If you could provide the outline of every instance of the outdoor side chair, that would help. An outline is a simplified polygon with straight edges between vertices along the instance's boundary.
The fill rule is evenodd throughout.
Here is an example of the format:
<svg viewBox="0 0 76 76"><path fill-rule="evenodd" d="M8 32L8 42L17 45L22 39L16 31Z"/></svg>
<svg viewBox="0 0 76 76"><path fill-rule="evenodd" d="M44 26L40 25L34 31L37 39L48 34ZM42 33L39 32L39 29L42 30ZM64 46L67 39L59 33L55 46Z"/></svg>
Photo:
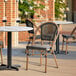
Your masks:
<svg viewBox="0 0 76 76"><path fill-rule="evenodd" d="M28 19L26 19L25 22L27 27L32 27L34 29L30 31L28 31L29 35L29 39L28 44L29 44L31 40L33 45L33 39L35 31L36 28L37 30L37 27L33 21ZM40 39L40 37L42 36L38 35L37 34L36 39ZM40 34L40 29L39 32Z"/></svg>
<svg viewBox="0 0 76 76"><path fill-rule="evenodd" d="M54 51L55 46L54 48L54 46L59 33L58 28L58 27L55 23L49 22L47 22L42 24L37 28L36 32L35 30L34 39L33 37L35 43L35 40L38 30L41 29L41 40L42 40L40 45L36 44L35 46L35 44L26 46L26 70L28 70L28 65L29 57L31 54L31 50L35 51L34 52L34 54L36 51L40 53L38 54L37 53L35 54L32 55L36 55L40 55L40 66L42 63L42 55L46 56L45 57L45 74L47 71L47 53L53 54L55 61L57 69L58 67L58 63L57 65L56 57ZM47 45L43 45L44 43L44 41L46 41L51 42Z"/></svg>
<svg viewBox="0 0 76 76"><path fill-rule="evenodd" d="M68 47L68 43L76 42L75 39L76 41L76 35L74 35L75 31L76 31L76 27L74 27L74 28L70 34L62 34L63 39L62 42L62 51L64 47L64 41L66 44L66 48L65 53L67 54Z"/></svg>
<svg viewBox="0 0 76 76"><path fill-rule="evenodd" d="M33 37L34 37L35 29L37 29L37 27L33 21L31 20L33 19L26 19L25 22L27 27L32 27L34 29L29 31L28 30L29 36L29 40L27 44L28 45L32 42L31 46L34 42ZM38 40L41 38L40 31L39 29L39 34L38 36L37 34L35 39ZM32 51L32 56L33 54L33 49ZM25 52L26 54L26 51Z"/></svg>
<svg viewBox="0 0 76 76"><path fill-rule="evenodd" d="M3 64L3 58L2 53L3 43L4 42L0 41L0 50L1 60L1 64Z"/></svg>

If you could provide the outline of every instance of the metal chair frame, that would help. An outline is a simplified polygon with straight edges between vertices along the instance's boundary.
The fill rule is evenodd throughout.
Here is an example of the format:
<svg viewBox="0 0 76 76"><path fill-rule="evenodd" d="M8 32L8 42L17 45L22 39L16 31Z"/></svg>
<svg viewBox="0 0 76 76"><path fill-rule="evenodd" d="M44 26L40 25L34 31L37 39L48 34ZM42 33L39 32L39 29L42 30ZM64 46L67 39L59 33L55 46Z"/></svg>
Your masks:
<svg viewBox="0 0 76 76"><path fill-rule="evenodd" d="M62 44L62 52L64 47L64 42L66 42L66 47L65 54L67 54L68 50L67 52L68 48L68 43L71 43L75 41L69 41L69 39L76 40L76 39L75 35L73 35L76 30L76 27L75 27L70 34L71 35L63 34L62 37L63 37ZM67 37L64 37L65 36Z"/></svg>

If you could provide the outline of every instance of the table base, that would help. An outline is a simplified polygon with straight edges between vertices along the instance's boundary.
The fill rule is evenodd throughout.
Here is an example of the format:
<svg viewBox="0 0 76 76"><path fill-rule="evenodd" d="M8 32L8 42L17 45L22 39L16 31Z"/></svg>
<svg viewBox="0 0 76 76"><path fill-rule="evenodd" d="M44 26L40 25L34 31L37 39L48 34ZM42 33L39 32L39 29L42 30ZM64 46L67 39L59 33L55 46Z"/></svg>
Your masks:
<svg viewBox="0 0 76 76"><path fill-rule="evenodd" d="M9 67L7 65L3 64L1 65L0 66L0 70L14 70L18 71L19 69L18 68L13 66Z"/></svg>
<svg viewBox="0 0 76 76"><path fill-rule="evenodd" d="M56 55L57 54L62 54L66 55L66 51L58 51L60 52L54 51ZM69 53L68 51L67 54Z"/></svg>

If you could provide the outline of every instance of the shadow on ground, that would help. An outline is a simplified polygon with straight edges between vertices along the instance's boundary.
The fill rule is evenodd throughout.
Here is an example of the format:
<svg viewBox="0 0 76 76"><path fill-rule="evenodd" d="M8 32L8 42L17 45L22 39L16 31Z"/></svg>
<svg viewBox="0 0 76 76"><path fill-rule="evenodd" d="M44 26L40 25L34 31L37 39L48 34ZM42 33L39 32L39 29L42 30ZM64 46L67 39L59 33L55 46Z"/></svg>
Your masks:
<svg viewBox="0 0 76 76"><path fill-rule="evenodd" d="M69 51L69 53L67 55L63 54L59 54L55 55L57 56L57 59L76 59L76 51ZM12 51L12 56L21 57L25 57L25 49L21 48L13 48ZM6 56L7 56L7 49L4 48L3 51L3 55ZM39 58L39 56L29 56L33 58L36 57L34 58ZM48 55L48 58L53 58L53 56L52 55ZM44 57L44 56L43 55L43 57Z"/></svg>

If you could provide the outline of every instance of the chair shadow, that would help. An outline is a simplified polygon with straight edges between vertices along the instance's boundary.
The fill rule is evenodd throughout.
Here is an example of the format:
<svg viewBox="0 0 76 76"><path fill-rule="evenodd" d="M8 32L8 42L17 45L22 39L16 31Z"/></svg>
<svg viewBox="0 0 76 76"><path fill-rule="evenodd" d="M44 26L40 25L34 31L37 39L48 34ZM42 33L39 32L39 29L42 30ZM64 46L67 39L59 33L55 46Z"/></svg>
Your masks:
<svg viewBox="0 0 76 76"><path fill-rule="evenodd" d="M45 73L45 72L38 70L34 69L30 69L28 70L39 72Z"/></svg>
<svg viewBox="0 0 76 76"><path fill-rule="evenodd" d="M23 70L28 71L29 71L29 70L38 72L45 73L45 72L38 70L29 68L28 70L24 69L26 68L20 68Z"/></svg>
<svg viewBox="0 0 76 76"><path fill-rule="evenodd" d="M39 72L46 73L44 71L45 69L43 71L31 68L30 68L27 70L23 68L23 70L29 71L28 70ZM57 69L59 69L57 67L53 66L48 66L46 67L51 67ZM43 67L45 68L45 66Z"/></svg>
<svg viewBox="0 0 76 76"><path fill-rule="evenodd" d="M36 66L40 66L38 67L43 66L44 66L45 69L45 64L40 65L40 63L36 62L29 61L29 64ZM30 70L39 72L43 72L44 74L44 71L37 70L32 68L27 69ZM19 62L23 62L24 63L25 62L26 64L26 61L19 60L15 59L12 60ZM47 65L47 67L56 68L58 67ZM27 70L25 68L21 68L23 70Z"/></svg>

